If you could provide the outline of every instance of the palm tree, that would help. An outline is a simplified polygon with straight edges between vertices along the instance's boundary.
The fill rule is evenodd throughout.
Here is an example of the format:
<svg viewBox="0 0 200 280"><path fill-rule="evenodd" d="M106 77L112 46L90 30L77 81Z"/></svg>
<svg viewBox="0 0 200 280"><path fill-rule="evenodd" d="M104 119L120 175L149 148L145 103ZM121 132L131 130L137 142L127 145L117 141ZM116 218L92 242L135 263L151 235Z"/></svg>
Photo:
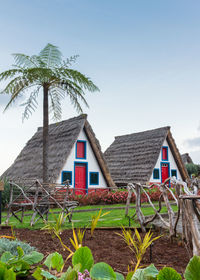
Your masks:
<svg viewBox="0 0 200 280"><path fill-rule="evenodd" d="M84 97L86 91L94 92L99 90L89 78L76 70L70 68L71 64L76 61L77 56L73 56L66 60L62 60L62 54L58 48L51 44L47 44L44 49L42 49L38 55L29 56L24 54L13 54L15 62L14 68L0 73L0 81L10 80L9 81L4 89L1 93L10 94L11 97L4 111L19 97L25 92L29 94L27 101L23 104L25 108L23 115L23 119L27 119L37 106L37 98L42 88L43 92L43 183L48 183L49 178L48 169L48 142L49 108L53 115L54 119L57 120L61 119L61 101L65 96L69 97L76 110L80 113L82 110L80 103L81 100L88 108L88 105Z"/></svg>

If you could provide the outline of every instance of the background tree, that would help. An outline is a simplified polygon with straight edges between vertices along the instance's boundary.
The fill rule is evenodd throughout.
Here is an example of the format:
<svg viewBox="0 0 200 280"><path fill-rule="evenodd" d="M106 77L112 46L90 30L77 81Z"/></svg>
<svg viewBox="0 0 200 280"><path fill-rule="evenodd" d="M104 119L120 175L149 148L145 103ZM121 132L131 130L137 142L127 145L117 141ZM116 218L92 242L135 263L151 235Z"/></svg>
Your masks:
<svg viewBox="0 0 200 280"><path fill-rule="evenodd" d="M191 175L199 176L200 174L200 165L199 165L192 163L188 163L187 165L186 163L186 168L188 173L191 177Z"/></svg>
<svg viewBox="0 0 200 280"><path fill-rule="evenodd" d="M65 96L69 97L76 110L81 114L82 110L80 103L81 100L87 107L88 105L84 97L86 91L94 92L99 90L96 85L86 76L76 70L70 68L71 64L76 61L77 56L73 56L66 60L62 60L62 55L58 47L51 44L47 44L44 49L42 49L38 55L29 56L24 54L13 54L15 62L14 68L0 73L0 82L3 81L9 80L2 93L11 95L11 97L5 109L5 110L19 97L24 93L28 94L28 100L24 103L25 109L23 115L23 119L27 119L37 106L37 98L42 88L43 96L43 182L48 183L49 178L48 169L48 141L49 109L53 114L53 118L60 121L62 112L61 107L61 101Z"/></svg>

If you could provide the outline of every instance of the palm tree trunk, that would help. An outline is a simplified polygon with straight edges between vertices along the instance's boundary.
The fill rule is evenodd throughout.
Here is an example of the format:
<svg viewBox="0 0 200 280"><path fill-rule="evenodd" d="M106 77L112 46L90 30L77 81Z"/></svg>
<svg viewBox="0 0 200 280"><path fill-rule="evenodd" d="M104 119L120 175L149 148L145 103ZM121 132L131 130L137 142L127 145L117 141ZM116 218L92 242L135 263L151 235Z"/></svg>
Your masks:
<svg viewBox="0 0 200 280"><path fill-rule="evenodd" d="M49 141L49 133L48 128L49 124L48 107L48 86L45 84L43 87L43 183L48 183L49 179L48 168L48 159Z"/></svg>

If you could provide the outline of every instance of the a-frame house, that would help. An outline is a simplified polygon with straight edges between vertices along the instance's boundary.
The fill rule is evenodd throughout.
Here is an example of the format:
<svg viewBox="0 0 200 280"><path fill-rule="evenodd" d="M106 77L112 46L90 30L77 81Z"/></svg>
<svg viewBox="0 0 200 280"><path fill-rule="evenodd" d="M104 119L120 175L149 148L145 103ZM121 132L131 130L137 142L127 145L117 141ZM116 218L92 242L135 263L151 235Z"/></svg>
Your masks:
<svg viewBox="0 0 200 280"><path fill-rule="evenodd" d="M173 176L184 181L188 178L188 174L186 170L180 154L170 131L170 127L163 127L157 129L115 137L114 141L104 154L112 177L114 181L117 185L124 185L129 182L146 183L160 183L165 181L169 177Z"/></svg>

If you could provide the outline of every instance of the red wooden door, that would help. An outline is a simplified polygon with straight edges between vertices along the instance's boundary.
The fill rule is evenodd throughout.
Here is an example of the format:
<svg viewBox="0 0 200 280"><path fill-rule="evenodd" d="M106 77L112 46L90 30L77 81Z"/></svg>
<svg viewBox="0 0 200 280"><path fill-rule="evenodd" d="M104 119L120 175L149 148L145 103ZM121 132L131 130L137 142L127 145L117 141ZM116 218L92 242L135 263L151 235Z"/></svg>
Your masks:
<svg viewBox="0 0 200 280"><path fill-rule="evenodd" d="M169 165L166 163L162 163L161 167L162 165L162 184L168 177L169 179Z"/></svg>
<svg viewBox="0 0 200 280"><path fill-rule="evenodd" d="M86 166L84 165L75 165L75 194L77 195L82 194L86 194Z"/></svg>

